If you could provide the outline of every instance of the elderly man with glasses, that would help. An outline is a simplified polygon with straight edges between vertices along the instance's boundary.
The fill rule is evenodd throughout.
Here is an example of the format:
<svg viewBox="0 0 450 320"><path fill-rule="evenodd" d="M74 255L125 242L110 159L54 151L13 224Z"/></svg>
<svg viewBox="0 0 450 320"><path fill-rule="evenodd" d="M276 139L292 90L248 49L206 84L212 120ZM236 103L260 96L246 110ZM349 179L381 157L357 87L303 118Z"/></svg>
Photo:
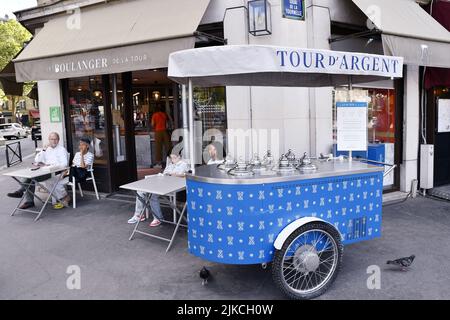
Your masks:
<svg viewBox="0 0 450 320"><path fill-rule="evenodd" d="M63 168L67 167L68 163L68 155L67 151L63 146L59 145L60 138L57 132L51 132L48 139L49 142L44 147L42 151L35 156L35 165L44 166L57 166ZM33 195L35 191L35 186L33 183L28 190L32 192L26 194L26 201L18 208L23 209L34 207L34 199ZM58 184L55 188L54 193L55 197L52 202L56 205L58 201L66 197L67 193L63 184L58 183ZM19 190L7 194L7 196L15 198L21 198L26 189L23 185ZM36 180L40 182L52 179L50 175L45 175ZM31 183L31 180L27 179L23 181L26 184Z"/></svg>

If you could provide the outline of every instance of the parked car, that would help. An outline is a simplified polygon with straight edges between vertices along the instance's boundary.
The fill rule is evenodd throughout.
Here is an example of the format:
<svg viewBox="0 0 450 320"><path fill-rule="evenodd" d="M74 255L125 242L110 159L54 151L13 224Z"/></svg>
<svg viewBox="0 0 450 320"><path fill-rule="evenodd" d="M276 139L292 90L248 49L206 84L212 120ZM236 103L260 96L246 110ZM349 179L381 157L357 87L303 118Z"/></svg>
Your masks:
<svg viewBox="0 0 450 320"><path fill-rule="evenodd" d="M28 126L23 126L23 127L25 130L27 134L27 135L31 135L31 132L32 128Z"/></svg>
<svg viewBox="0 0 450 320"><path fill-rule="evenodd" d="M18 123L8 123L6 124L0 124L0 137L7 139L15 138L18 139L22 137L27 137L27 133L25 129Z"/></svg>

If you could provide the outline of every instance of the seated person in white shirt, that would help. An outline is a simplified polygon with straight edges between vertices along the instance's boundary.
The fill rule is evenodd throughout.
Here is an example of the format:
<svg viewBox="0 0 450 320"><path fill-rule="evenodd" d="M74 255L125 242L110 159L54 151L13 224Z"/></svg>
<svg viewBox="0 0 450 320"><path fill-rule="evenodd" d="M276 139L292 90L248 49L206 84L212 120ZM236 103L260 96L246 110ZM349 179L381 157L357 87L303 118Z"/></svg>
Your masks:
<svg viewBox="0 0 450 320"><path fill-rule="evenodd" d="M214 143L210 143L207 147L207 151L209 156L209 161L208 159L207 165L218 164L223 163L223 159L219 159L221 158L219 157L216 145Z"/></svg>
<svg viewBox="0 0 450 320"><path fill-rule="evenodd" d="M172 151L168 154L170 154L170 161L161 175L166 175L184 177L189 170L188 164L181 158L180 154ZM150 224L150 227L155 227L160 225L163 217L160 205L159 196L155 194L151 194L150 199L150 206L153 216L153 220ZM135 211L133 217L127 221L131 224L139 222L139 216L143 209L144 203L136 196L136 202ZM142 192L138 192L140 197L145 198L146 194ZM141 221L145 219L143 217Z"/></svg>
<svg viewBox="0 0 450 320"><path fill-rule="evenodd" d="M76 153L72 161L72 165L66 174L69 175L69 181L75 182L75 184L84 182L89 176L88 167L92 166L94 161L94 154L89 151L90 143L90 139L85 137L80 139L79 144L79 152ZM70 201L70 197L68 194L63 200L64 205L68 205Z"/></svg>
<svg viewBox="0 0 450 320"><path fill-rule="evenodd" d="M72 181L72 177L74 177L77 183L85 182L89 175L88 168L93 165L94 159L94 154L89 151L90 146L90 142L89 138L81 138L79 142L79 152L76 153L72 161L72 165L70 169L70 181Z"/></svg>
<svg viewBox="0 0 450 320"><path fill-rule="evenodd" d="M67 150L63 146L59 145L60 138L57 132L53 132L48 136L49 143L44 146L43 150L36 155L35 160L35 164L42 166L52 166L64 168L68 166L68 157ZM18 208L22 209L26 209L34 206L34 199L33 195L35 190L35 186L34 184L30 186L29 190L31 194L27 192L24 203ZM63 184L58 183L54 191L55 198L52 199L54 203L68 195ZM21 198L26 189L23 185L18 191L6 194L10 197ZM52 177L49 175L45 175L35 179L40 182L48 180ZM27 184L31 183L31 179L25 179L23 182Z"/></svg>

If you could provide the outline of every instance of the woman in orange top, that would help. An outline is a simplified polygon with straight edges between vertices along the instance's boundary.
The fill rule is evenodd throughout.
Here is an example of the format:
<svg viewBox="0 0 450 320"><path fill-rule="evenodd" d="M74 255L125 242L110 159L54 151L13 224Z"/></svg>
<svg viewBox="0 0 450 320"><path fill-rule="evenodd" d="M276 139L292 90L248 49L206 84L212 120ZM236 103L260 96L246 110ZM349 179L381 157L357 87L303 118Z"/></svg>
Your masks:
<svg viewBox="0 0 450 320"><path fill-rule="evenodd" d="M170 147L170 140L169 136L167 132L167 123L168 117L166 113L165 113L159 104L156 108L156 112L152 115L151 122L152 127L155 134L155 146L156 150L155 159L157 165L161 165L162 161L162 151L163 145L167 154Z"/></svg>

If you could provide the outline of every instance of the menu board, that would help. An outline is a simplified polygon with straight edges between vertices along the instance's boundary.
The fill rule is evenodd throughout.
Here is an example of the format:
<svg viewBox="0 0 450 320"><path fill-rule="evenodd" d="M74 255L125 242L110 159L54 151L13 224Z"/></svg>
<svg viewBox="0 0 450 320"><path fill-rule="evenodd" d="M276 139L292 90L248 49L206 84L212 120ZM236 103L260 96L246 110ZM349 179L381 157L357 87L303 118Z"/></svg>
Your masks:
<svg viewBox="0 0 450 320"><path fill-rule="evenodd" d="M438 102L438 133L441 133L450 132L450 99L439 99Z"/></svg>
<svg viewBox="0 0 450 320"><path fill-rule="evenodd" d="M337 151L360 151L367 150L367 117L368 102L336 102L337 114Z"/></svg>

